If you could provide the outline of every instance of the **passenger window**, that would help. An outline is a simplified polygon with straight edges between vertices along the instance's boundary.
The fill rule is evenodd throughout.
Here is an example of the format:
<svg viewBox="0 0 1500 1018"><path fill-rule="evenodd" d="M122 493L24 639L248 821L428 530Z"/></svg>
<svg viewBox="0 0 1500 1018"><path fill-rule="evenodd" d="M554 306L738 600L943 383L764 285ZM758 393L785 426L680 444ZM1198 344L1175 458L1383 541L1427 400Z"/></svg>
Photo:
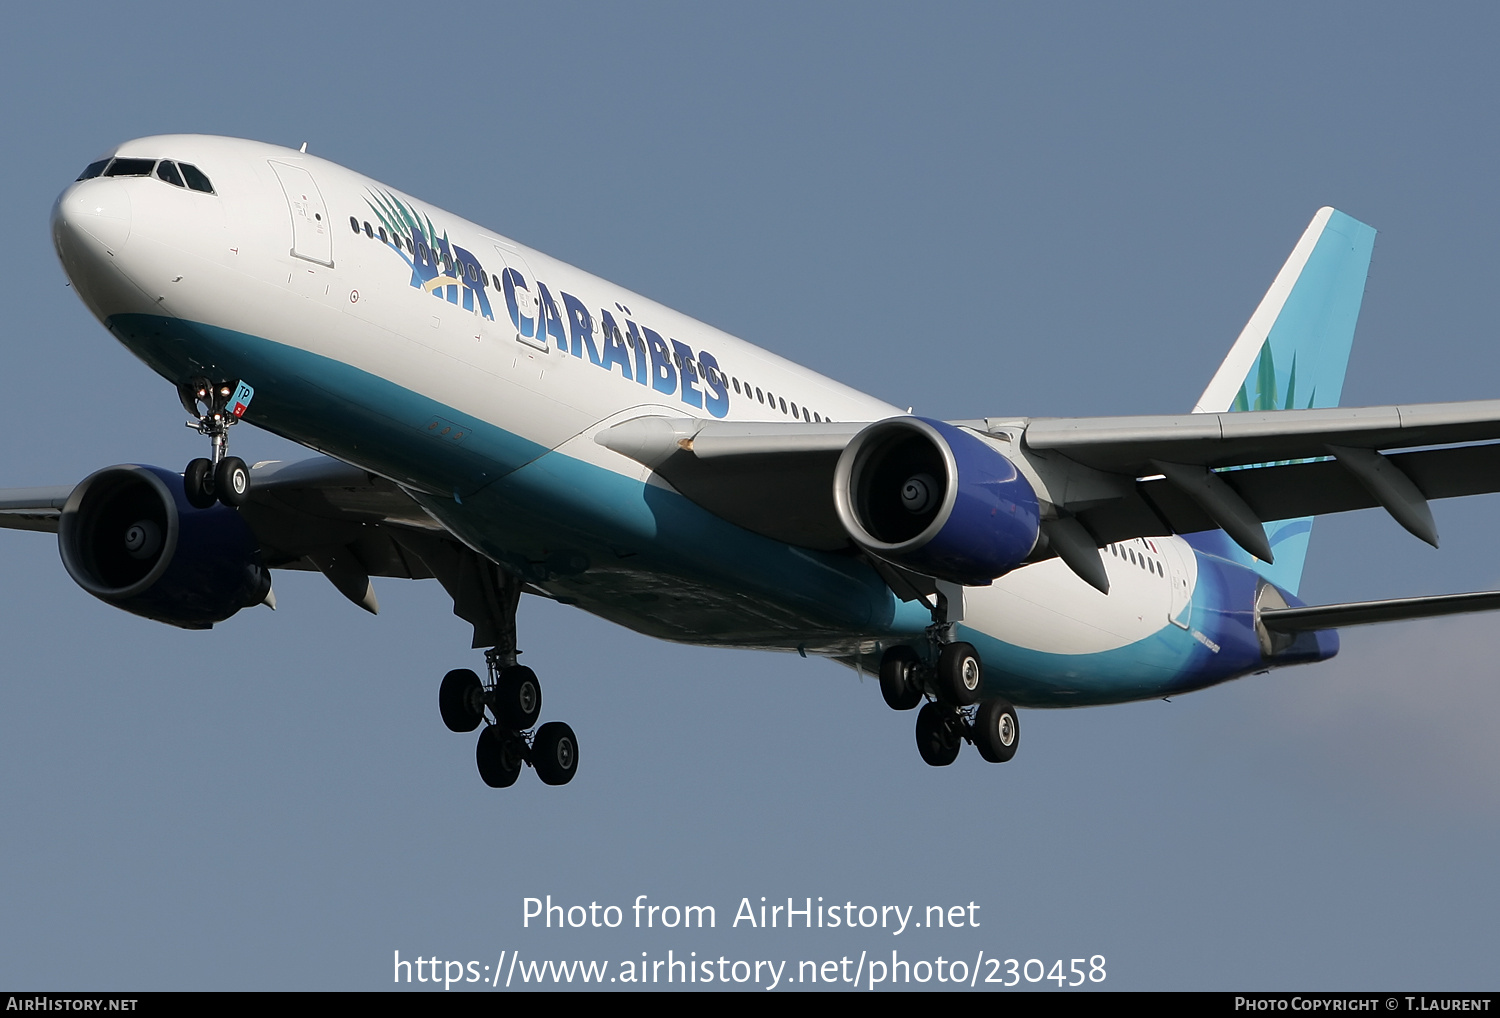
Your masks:
<svg viewBox="0 0 1500 1018"><path fill-rule="evenodd" d="M156 174L159 179L178 187L186 187L175 165L170 160L163 160L157 165Z"/></svg>
<svg viewBox="0 0 1500 1018"><path fill-rule="evenodd" d="M758 386L755 390L757 400L763 404L765 402L764 395L761 389Z"/></svg>
<svg viewBox="0 0 1500 1018"><path fill-rule="evenodd" d="M793 417L799 417L798 409L794 401L791 404L791 413Z"/></svg>
<svg viewBox="0 0 1500 1018"><path fill-rule="evenodd" d="M373 239L374 233L372 226L367 220L363 224L363 231L367 237Z"/></svg>
<svg viewBox="0 0 1500 1018"><path fill-rule="evenodd" d="M215 193L212 184L204 174L194 166L187 164L178 164L188 187L193 190L205 193Z"/></svg>
<svg viewBox="0 0 1500 1018"><path fill-rule="evenodd" d="M349 222L354 233L358 234L360 231L360 225L358 219L351 215Z"/></svg>
<svg viewBox="0 0 1500 1018"><path fill-rule="evenodd" d="M787 407L786 403L785 398L779 399L780 409L783 414L787 414Z"/></svg>
<svg viewBox="0 0 1500 1018"><path fill-rule="evenodd" d="M132 176L150 176L157 161L153 159L117 158L109 166L103 175L109 177Z"/></svg>
<svg viewBox="0 0 1500 1018"><path fill-rule="evenodd" d="M80 181L100 176L104 171L110 161L109 159L104 159L89 164L81 174L75 179Z"/></svg>
<svg viewBox="0 0 1500 1018"><path fill-rule="evenodd" d="M379 239L384 243L388 243L387 233L383 226L378 228Z"/></svg>
<svg viewBox="0 0 1500 1018"><path fill-rule="evenodd" d="M736 376L730 380L732 380L733 387L736 394L740 394L741 390L739 381Z"/></svg>

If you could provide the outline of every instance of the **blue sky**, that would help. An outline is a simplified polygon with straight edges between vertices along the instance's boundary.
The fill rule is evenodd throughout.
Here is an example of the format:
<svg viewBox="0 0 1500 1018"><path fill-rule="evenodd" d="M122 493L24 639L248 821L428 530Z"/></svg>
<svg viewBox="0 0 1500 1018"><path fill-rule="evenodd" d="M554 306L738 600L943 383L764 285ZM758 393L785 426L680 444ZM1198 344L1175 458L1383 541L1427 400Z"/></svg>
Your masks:
<svg viewBox="0 0 1500 1018"><path fill-rule="evenodd" d="M546 685L546 717L569 720L581 737L580 775L568 788L485 789L473 771L472 739L446 732L435 711L438 678L479 658L435 583L378 583L382 615L367 617L315 575L278 576L279 611L250 610L207 634L183 633L111 610L70 583L47 536L0 532L0 985L35 988L386 988L393 956L628 959L667 952L818 961L864 951L1047 959L1106 955L1109 988L1492 988L1500 812L1493 616L1349 631L1334 662L1240 681L1171 702L1022 715L1023 749L1010 765L922 766L905 716L886 710L874 684L822 661L661 645L555 604L523 607L523 647ZM71 483L105 464L146 461L177 468L200 451L168 386L108 337L65 286L46 231L50 202L91 158L122 139L171 131L227 134L309 148L903 406L937 417L1159 413L1189 409L1314 211L1329 203L1380 230L1343 399L1350 405L1498 396L1495 14L1489 7L1042 5L261 5L229 15L191 4L34 11L11 17L0 46L9 242L0 251L8 324L0 350L0 485ZM1500 583L1493 497L1434 506L1444 546L1435 552L1374 512L1318 522L1302 592L1314 602L1486 588ZM888 932L727 928L741 897L885 905L979 904L980 929ZM714 904L720 928L699 932L522 929L522 899L549 894L561 902ZM298 455L287 443L241 428L235 450L249 460Z"/></svg>

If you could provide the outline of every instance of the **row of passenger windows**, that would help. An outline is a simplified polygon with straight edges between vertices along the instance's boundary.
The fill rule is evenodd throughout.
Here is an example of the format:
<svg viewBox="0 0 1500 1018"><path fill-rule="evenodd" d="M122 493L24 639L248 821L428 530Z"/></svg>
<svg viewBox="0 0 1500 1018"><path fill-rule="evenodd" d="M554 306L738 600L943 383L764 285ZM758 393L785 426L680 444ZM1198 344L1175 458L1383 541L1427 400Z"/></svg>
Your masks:
<svg viewBox="0 0 1500 1018"><path fill-rule="evenodd" d="M674 351L671 356L678 369L696 378L701 374L706 375L713 384L722 386L726 381L731 382L735 393L750 398L790 416L811 423L829 423L831 419L772 393L711 368L706 368ZM440 252L433 252L425 243L418 241L414 250L411 241L397 234L388 234L384 226L375 226L354 216L349 216L352 233L393 245L426 261L435 257L446 272L453 274L456 266L450 256ZM497 293L503 291L499 275L487 275L469 263L456 268L465 271L470 282L484 286L492 283ZM638 343L631 334L621 335L617 327L614 339L633 351ZM598 324L590 322L591 330L598 332Z"/></svg>
<svg viewBox="0 0 1500 1018"><path fill-rule="evenodd" d="M1106 547L1116 557L1130 562L1159 576L1165 576L1164 569L1158 561L1149 558L1142 554L1138 555L1134 549L1121 545L1111 544Z"/></svg>
<svg viewBox="0 0 1500 1018"><path fill-rule="evenodd" d="M215 193L211 181L194 165L166 160L121 157L101 160L90 164L76 180L80 181L97 177L155 177L174 186L210 194Z"/></svg>
<svg viewBox="0 0 1500 1018"><path fill-rule="evenodd" d="M816 412L812 412L804 405L800 409L794 401L789 403L785 397L778 397L768 390L763 391L760 387L753 387L749 381L742 383L737 377L731 379L735 392L747 397L754 396L758 401L794 418L800 418L809 423L828 423L832 420Z"/></svg>

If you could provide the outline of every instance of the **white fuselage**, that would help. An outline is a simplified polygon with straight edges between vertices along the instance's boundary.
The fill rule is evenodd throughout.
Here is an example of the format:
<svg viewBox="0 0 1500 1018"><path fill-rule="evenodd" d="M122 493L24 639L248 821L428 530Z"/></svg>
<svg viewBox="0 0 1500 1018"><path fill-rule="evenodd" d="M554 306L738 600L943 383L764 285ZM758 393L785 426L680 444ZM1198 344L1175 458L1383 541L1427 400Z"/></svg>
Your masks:
<svg viewBox="0 0 1500 1018"><path fill-rule="evenodd" d="M164 377L243 377L257 388L252 422L401 483L459 538L495 557L538 565L531 581L592 611L656 635L703 643L798 648L848 659L922 632L926 609L896 601L866 566L846 556L792 549L674 508L672 536L656 499L672 490L648 468L592 441L602 428L643 415L753 421L877 421L902 410L343 167L294 150L242 140L186 135L142 139L120 146L115 156L186 161L208 174L214 193L195 191L151 177L96 177L69 186L54 210L54 234L65 268L94 314ZM964 622L998 673L1028 674L1052 693L1031 700L1101 702L1079 689L1099 666L1130 674L1112 700L1156 694L1160 683L1205 685L1247 665L1204 668L1204 651L1221 643L1193 613L1200 561L1181 538L1159 538L1105 551L1111 593L1101 595L1053 558L967 591ZM559 556L586 564L570 571Z"/></svg>

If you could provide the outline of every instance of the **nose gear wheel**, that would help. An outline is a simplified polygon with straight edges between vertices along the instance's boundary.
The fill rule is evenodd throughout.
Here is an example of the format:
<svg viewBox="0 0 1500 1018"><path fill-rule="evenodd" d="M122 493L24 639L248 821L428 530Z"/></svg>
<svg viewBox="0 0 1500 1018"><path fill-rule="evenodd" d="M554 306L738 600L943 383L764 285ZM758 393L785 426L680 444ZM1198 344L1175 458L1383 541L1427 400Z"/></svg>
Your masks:
<svg viewBox="0 0 1500 1018"><path fill-rule="evenodd" d="M249 404L254 390L241 381L224 381L213 383L204 378L195 378L178 385L179 397L184 407L195 419L185 424L211 440L212 457L193 459L184 471L184 494L190 504L201 509L210 507L217 501L231 507L239 507L248 500L251 482L249 468L242 459L228 455L228 428L237 423Z"/></svg>

